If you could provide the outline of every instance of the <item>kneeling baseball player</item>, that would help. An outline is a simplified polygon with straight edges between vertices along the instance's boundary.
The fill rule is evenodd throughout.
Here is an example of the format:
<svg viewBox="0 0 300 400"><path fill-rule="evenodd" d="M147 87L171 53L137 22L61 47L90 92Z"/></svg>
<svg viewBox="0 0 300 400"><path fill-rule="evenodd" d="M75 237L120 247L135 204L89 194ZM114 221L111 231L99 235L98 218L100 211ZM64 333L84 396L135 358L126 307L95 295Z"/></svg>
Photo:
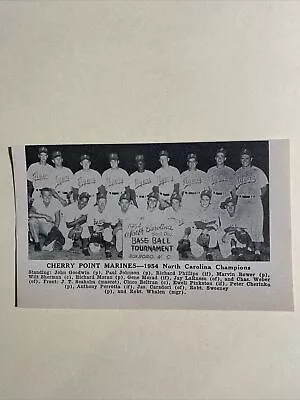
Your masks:
<svg viewBox="0 0 300 400"><path fill-rule="evenodd" d="M245 259L245 251L252 251L252 241L248 232L247 221L239 211L236 206L236 201L232 197L228 197L220 206L221 210L219 217L221 226L220 226L218 242L221 255L225 258L229 257L231 254L238 257L241 261Z"/></svg>
<svg viewBox="0 0 300 400"><path fill-rule="evenodd" d="M60 246L64 246L65 240L61 232L58 228L60 224L60 210L61 206L58 200L54 199L52 195L52 188L42 188L40 191L41 197L34 200L29 212L29 226L30 232L34 241L34 251L41 251L40 234L46 237L42 250L53 251L56 241Z"/></svg>
<svg viewBox="0 0 300 400"><path fill-rule="evenodd" d="M101 248L104 247L105 251L106 258L111 258L112 256L111 247L112 249L112 241L113 237L111 223L112 225L112 210L107 207L107 192L104 186L101 186L97 195L97 201L96 205L92 208L88 215L87 223L90 235L89 243L89 248L92 253L99 253Z"/></svg>

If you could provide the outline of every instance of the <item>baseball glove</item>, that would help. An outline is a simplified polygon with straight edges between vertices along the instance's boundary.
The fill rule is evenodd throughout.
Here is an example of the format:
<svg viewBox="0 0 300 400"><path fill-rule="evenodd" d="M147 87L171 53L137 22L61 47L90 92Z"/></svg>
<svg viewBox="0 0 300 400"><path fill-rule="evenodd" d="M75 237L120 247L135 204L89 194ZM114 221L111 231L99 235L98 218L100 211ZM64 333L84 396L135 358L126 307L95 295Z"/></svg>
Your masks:
<svg viewBox="0 0 300 400"><path fill-rule="evenodd" d="M80 239L82 232L83 229L82 226L79 225L74 227L69 231L68 235L68 239L69 238L73 240L77 240Z"/></svg>
<svg viewBox="0 0 300 400"><path fill-rule="evenodd" d="M177 250L179 253L183 253L186 252L191 251L190 245L190 241L187 239L181 239L178 243Z"/></svg>
<svg viewBox="0 0 300 400"><path fill-rule="evenodd" d="M239 228L237 228L235 232L235 236L236 238L240 243L249 245L251 243L251 239L247 231L243 229Z"/></svg>
<svg viewBox="0 0 300 400"><path fill-rule="evenodd" d="M198 237L196 241L200 246L205 247L209 247L210 238L209 234L203 233L201 233Z"/></svg>

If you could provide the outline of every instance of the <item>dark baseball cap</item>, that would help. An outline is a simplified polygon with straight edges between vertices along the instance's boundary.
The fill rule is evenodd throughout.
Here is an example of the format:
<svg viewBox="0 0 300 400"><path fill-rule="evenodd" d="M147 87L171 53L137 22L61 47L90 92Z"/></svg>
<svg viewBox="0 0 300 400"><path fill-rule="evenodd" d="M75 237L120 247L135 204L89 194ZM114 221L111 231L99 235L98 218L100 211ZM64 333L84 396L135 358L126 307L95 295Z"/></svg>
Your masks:
<svg viewBox="0 0 300 400"><path fill-rule="evenodd" d="M48 150L47 147L43 146L42 146L38 148L38 154L44 153L48 154Z"/></svg>
<svg viewBox="0 0 300 400"><path fill-rule="evenodd" d="M102 198L105 198L106 200L107 196L107 191L104 185L101 185L98 192L96 197L97 201Z"/></svg>
<svg viewBox="0 0 300 400"><path fill-rule="evenodd" d="M126 192L122 193L119 199L120 203L122 200L126 200L130 202L131 199L130 194L128 191L124 191Z"/></svg>
<svg viewBox="0 0 300 400"><path fill-rule="evenodd" d="M224 147L221 147L217 149L216 154L221 153L226 157L227 153Z"/></svg>
<svg viewBox="0 0 300 400"><path fill-rule="evenodd" d="M57 157L62 157L62 155L61 151L57 150L55 151L53 151L52 155L52 159L56 158Z"/></svg>
<svg viewBox="0 0 300 400"><path fill-rule="evenodd" d="M250 156L251 158L252 156L252 154L250 150L246 148L244 148L241 152L240 156L241 154L241 156L246 155Z"/></svg>
<svg viewBox="0 0 300 400"><path fill-rule="evenodd" d="M141 161L145 161L145 158L143 154L137 154L135 158L135 160L136 162Z"/></svg>
<svg viewBox="0 0 300 400"><path fill-rule="evenodd" d="M119 160L119 158L118 154L113 152L114 153L110 153L109 156L109 158L110 162L112 160Z"/></svg>
<svg viewBox="0 0 300 400"><path fill-rule="evenodd" d="M173 192L170 198L170 202L175 199L181 202L182 198L182 197L179 193Z"/></svg>
<svg viewBox="0 0 300 400"><path fill-rule="evenodd" d="M236 201L231 197L226 198L222 203L221 201L220 207L221 209L225 209L229 203L233 203L233 205L236 205Z"/></svg>
<svg viewBox="0 0 300 400"><path fill-rule="evenodd" d="M80 157L80 161L87 160L91 161L89 160L91 160L89 155L87 154L82 154Z"/></svg>
<svg viewBox="0 0 300 400"><path fill-rule="evenodd" d="M151 191L153 192L150 192L147 196L148 201L150 198L154 198L154 199L158 200L159 196L159 193L155 192Z"/></svg>
<svg viewBox="0 0 300 400"><path fill-rule="evenodd" d="M212 196L212 192L210 190L206 190L206 189L202 191L200 195L201 199L203 196L208 196L210 199Z"/></svg>
<svg viewBox="0 0 300 400"><path fill-rule="evenodd" d="M159 157L164 156L169 157L167 150L161 150L159 153Z"/></svg>
<svg viewBox="0 0 300 400"><path fill-rule="evenodd" d="M192 160L190 159L195 159L197 162L197 155L194 153L189 153L187 156L187 161Z"/></svg>

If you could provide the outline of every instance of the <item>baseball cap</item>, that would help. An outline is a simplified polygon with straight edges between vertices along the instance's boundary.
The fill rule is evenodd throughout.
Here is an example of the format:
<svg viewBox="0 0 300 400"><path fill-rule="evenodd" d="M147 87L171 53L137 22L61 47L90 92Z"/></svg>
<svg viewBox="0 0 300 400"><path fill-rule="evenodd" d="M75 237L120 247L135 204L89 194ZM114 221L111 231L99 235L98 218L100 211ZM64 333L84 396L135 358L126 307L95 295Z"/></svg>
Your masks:
<svg viewBox="0 0 300 400"><path fill-rule="evenodd" d="M208 196L210 199L212 196L212 194L210 190L206 190L206 189L202 191L200 195L201 199L203 196Z"/></svg>
<svg viewBox="0 0 300 400"><path fill-rule="evenodd" d="M241 157L243 155L247 155L251 157L252 155L251 151L249 149L245 148L241 151L241 155L240 153Z"/></svg>
<svg viewBox="0 0 300 400"><path fill-rule="evenodd" d="M79 196L80 201L81 199L85 198L89 199L91 197L89 193L85 192L82 192Z"/></svg>
<svg viewBox="0 0 300 400"><path fill-rule="evenodd" d="M150 198L154 198L154 199L158 200L159 194L160 193L155 192L151 191L153 192L150 192L147 196L148 201Z"/></svg>
<svg viewBox="0 0 300 400"><path fill-rule="evenodd" d="M225 156L227 155L227 153L224 147L221 147L217 149L216 154L221 153Z"/></svg>
<svg viewBox="0 0 300 400"><path fill-rule="evenodd" d="M110 161L113 160L119 160L118 154L116 153L110 153L109 155L109 159Z"/></svg>
<svg viewBox="0 0 300 400"><path fill-rule="evenodd" d="M47 147L43 146L42 146L38 148L38 154L44 153L48 154L48 150Z"/></svg>
<svg viewBox="0 0 300 400"><path fill-rule="evenodd" d="M159 157L164 156L169 157L167 150L161 150L159 153Z"/></svg>
<svg viewBox="0 0 300 400"><path fill-rule="evenodd" d="M177 192L173 192L170 198L170 202L172 202L173 199L175 199L179 201L183 200L182 199L182 196L178 193Z"/></svg>
<svg viewBox="0 0 300 400"><path fill-rule="evenodd" d="M230 202L231 202L235 205L236 205L236 201L231 197L226 198L222 203L221 201L220 207L221 209L225 209Z"/></svg>
<svg viewBox="0 0 300 400"><path fill-rule="evenodd" d="M189 153L187 156L187 161L188 161L192 159L198 160L197 159L197 155L194 153Z"/></svg>
<svg viewBox="0 0 300 400"><path fill-rule="evenodd" d="M145 158L143 154L137 154L135 158L135 160L136 162L141 161L145 161Z"/></svg>
<svg viewBox="0 0 300 400"><path fill-rule="evenodd" d="M80 157L80 161L87 160L91 161L90 160L90 156L87 154L82 154Z"/></svg>
<svg viewBox="0 0 300 400"><path fill-rule="evenodd" d="M123 201L121 200L126 200L130 202L131 199L130 194L128 191L127 192L123 192L120 197L119 202Z"/></svg>
<svg viewBox="0 0 300 400"><path fill-rule="evenodd" d="M105 198L106 200L107 196L107 191L104 185L101 185L98 192L96 197L97 201L101 198Z"/></svg>
<svg viewBox="0 0 300 400"><path fill-rule="evenodd" d="M56 158L57 157L62 157L62 155L61 151L57 150L55 151L53 151L52 154L52 159Z"/></svg>

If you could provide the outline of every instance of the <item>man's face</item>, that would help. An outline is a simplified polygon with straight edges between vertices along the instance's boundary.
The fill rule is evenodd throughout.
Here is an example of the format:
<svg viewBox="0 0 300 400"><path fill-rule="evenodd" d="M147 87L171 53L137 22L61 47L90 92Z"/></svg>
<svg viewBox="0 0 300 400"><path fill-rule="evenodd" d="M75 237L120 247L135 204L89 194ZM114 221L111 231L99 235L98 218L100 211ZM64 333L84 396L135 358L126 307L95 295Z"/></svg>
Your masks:
<svg viewBox="0 0 300 400"><path fill-rule="evenodd" d="M215 159L217 166L223 166L225 164L226 158L224 154L225 153L219 152L221 153L217 153Z"/></svg>
<svg viewBox="0 0 300 400"><path fill-rule="evenodd" d="M63 158L60 156L58 156L54 158L53 163L54 161L54 166L57 167L61 167L63 162Z"/></svg>
<svg viewBox="0 0 300 400"><path fill-rule="evenodd" d="M48 191L43 191L41 195L42 197L43 203L47 206L49 205L51 201L52 195L51 191L46 190Z"/></svg>
<svg viewBox="0 0 300 400"><path fill-rule="evenodd" d="M118 168L119 162L119 160L113 159L111 160L110 161L110 165L112 169L114 169Z"/></svg>
<svg viewBox="0 0 300 400"><path fill-rule="evenodd" d="M100 198L98 201L98 210L101 212L103 212L106 206L107 200L104 198Z"/></svg>
<svg viewBox="0 0 300 400"><path fill-rule="evenodd" d="M196 159L192 158L190 159L189 159L187 163L188 167L189 170L192 171L196 170L197 163Z"/></svg>
<svg viewBox="0 0 300 400"><path fill-rule="evenodd" d="M148 200L148 208L151 212L152 209L152 211L157 207L158 201L156 198L152 197L151 196Z"/></svg>
<svg viewBox="0 0 300 400"><path fill-rule="evenodd" d="M120 201L120 205L121 211L125 213L128 210L130 203L127 199L123 199Z"/></svg>
<svg viewBox="0 0 300 400"><path fill-rule="evenodd" d="M243 167L247 167L251 165L252 159L250 156L251 155L245 154L244 153L241 157L241 163Z"/></svg>
<svg viewBox="0 0 300 400"><path fill-rule="evenodd" d="M180 207L180 200L176 199L172 199L172 203L171 205L174 211L178 211Z"/></svg>
<svg viewBox="0 0 300 400"><path fill-rule="evenodd" d="M227 211L230 216L233 216L235 212L235 206L233 202L231 201L227 203L226 207Z"/></svg>
<svg viewBox="0 0 300 400"><path fill-rule="evenodd" d="M81 209L82 209L87 206L89 199L86 197L80 197L82 198L78 198L78 208Z"/></svg>
<svg viewBox="0 0 300 400"><path fill-rule="evenodd" d="M84 170L88 170L90 168L91 162L90 160L86 159L85 159L80 162L82 163L80 163L83 169Z"/></svg>
<svg viewBox="0 0 300 400"><path fill-rule="evenodd" d="M210 200L211 200L209 196L203 195L205 196L202 196L200 201L202 206L202 207L207 208L210 204Z"/></svg>
<svg viewBox="0 0 300 400"><path fill-rule="evenodd" d="M162 166L163 167L167 167L169 162L169 158L166 156L160 156L159 160Z"/></svg>
<svg viewBox="0 0 300 400"><path fill-rule="evenodd" d="M139 172L143 172L145 169L145 161L143 160L138 160L137 163L137 168Z"/></svg>
<svg viewBox="0 0 300 400"><path fill-rule="evenodd" d="M43 152L41 154L40 152L38 156L39 158L41 163L44 164L46 163L48 158L48 154Z"/></svg>

